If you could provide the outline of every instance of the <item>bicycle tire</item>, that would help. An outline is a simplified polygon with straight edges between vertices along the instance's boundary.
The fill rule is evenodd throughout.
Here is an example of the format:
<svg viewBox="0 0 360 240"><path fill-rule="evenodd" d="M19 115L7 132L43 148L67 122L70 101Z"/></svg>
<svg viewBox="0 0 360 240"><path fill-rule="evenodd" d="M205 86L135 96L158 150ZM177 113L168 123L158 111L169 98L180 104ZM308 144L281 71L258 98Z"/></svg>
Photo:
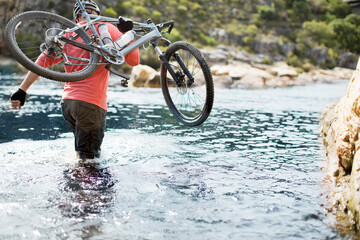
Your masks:
<svg viewBox="0 0 360 240"><path fill-rule="evenodd" d="M195 82L190 86L186 85L181 87L175 86L175 82L171 76L167 77L167 70L166 65L162 62L160 73L161 86L164 98L171 112L175 118L185 125L190 126L197 126L202 124L208 117L212 109L214 98L214 88L212 75L210 69L200 51L193 45L187 42L179 41L171 44L164 54L165 58L169 61L173 69L177 70L177 74L182 75L184 82L187 81L185 74L182 74L182 70L176 65L176 61L171 60L175 53L184 54L186 62L185 64L189 70L195 77ZM188 105L194 100L196 106L194 106L194 112L190 111L192 107ZM205 101L198 106L196 103L201 98ZM198 96L196 91L201 89L202 96ZM181 94L179 101L177 99Z"/></svg>
<svg viewBox="0 0 360 240"><path fill-rule="evenodd" d="M29 11L20 14L12 18L8 23L5 29L4 36L6 44L13 57L26 68L36 74L49 79L62 82L74 82L82 80L92 75L97 70L97 64L99 60L99 56L93 53L89 52L90 56L88 61L89 63L82 69L80 71L74 72L57 71L39 66L35 62L35 57L32 59L27 55L26 50L22 49L17 41L16 36L21 34L18 28L22 23L26 28L25 24L34 21L33 25L28 25L33 27L36 24L42 25L35 22L47 21L61 25L65 28L72 28L76 26L76 24L65 18L56 14L40 11ZM90 43L91 39L89 35L82 29L79 29L74 32L86 43ZM41 54L40 45L37 50L34 45L33 49ZM44 42L44 40L40 38L42 40L36 40ZM39 28L39 26L35 26L34 28Z"/></svg>

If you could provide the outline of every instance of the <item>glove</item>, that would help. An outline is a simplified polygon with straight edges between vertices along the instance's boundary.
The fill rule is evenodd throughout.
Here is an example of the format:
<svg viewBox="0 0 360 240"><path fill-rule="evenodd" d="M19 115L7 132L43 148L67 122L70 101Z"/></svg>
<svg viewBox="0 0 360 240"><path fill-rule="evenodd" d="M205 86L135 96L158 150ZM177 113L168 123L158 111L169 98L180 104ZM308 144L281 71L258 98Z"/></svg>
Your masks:
<svg viewBox="0 0 360 240"><path fill-rule="evenodd" d="M123 33L127 32L128 31L133 29L133 24L132 20L121 17L119 17L119 23L117 25L118 29Z"/></svg>
<svg viewBox="0 0 360 240"><path fill-rule="evenodd" d="M17 101L15 100L19 100L20 101L20 105L23 106L25 102L26 96L26 92L19 88L13 95L12 93L11 100Z"/></svg>

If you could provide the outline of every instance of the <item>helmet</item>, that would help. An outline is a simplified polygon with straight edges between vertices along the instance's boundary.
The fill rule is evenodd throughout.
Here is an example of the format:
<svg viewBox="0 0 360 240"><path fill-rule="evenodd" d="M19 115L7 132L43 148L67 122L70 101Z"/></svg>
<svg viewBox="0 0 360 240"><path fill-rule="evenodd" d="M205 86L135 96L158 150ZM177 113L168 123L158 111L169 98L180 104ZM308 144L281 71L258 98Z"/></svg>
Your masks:
<svg viewBox="0 0 360 240"><path fill-rule="evenodd" d="M99 15L101 14L100 10L98 6L95 1L89 0L80 0L86 10L88 9L93 10ZM73 11L73 17L75 22L78 17L78 14L80 14L80 7L78 3L77 2L74 6Z"/></svg>

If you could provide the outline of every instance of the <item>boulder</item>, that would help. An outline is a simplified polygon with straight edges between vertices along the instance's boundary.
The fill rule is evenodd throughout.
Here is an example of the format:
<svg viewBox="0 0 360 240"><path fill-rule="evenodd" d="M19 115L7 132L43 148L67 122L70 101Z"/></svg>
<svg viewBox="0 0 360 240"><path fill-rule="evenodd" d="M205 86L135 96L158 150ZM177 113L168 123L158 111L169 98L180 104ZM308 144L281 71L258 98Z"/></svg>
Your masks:
<svg viewBox="0 0 360 240"><path fill-rule="evenodd" d="M213 76L214 86L214 87L219 88L231 88L231 87L233 83L233 81L231 77L229 76Z"/></svg>
<svg viewBox="0 0 360 240"><path fill-rule="evenodd" d="M235 53L233 53L234 57L235 60L238 61L249 63L251 62L251 55L247 52L243 50L240 51Z"/></svg>
<svg viewBox="0 0 360 240"><path fill-rule="evenodd" d="M340 61L338 65L340 67L346 68L350 68L352 69L356 68L357 60L358 59L353 53L349 52L345 52L340 55Z"/></svg>
<svg viewBox="0 0 360 240"><path fill-rule="evenodd" d="M259 75L250 73L245 76L240 80L235 82L234 83L232 86L234 88L242 87L251 88L260 88L265 87L265 79Z"/></svg>
<svg viewBox="0 0 360 240"><path fill-rule="evenodd" d="M252 67L250 68L249 68L245 75L239 80L234 82L235 83L231 86L234 87L241 87L239 86L250 88L259 88L266 87L266 81L267 81L275 77L266 71L256 68Z"/></svg>
<svg viewBox="0 0 360 240"><path fill-rule="evenodd" d="M257 63L263 63L268 61L269 59L271 62L271 57L269 53L268 52L264 52L264 53L253 54L251 57L251 62L256 64Z"/></svg>
<svg viewBox="0 0 360 240"><path fill-rule="evenodd" d="M287 56L289 56L295 51L296 47L296 45L292 43L283 43L280 47L282 52Z"/></svg>
<svg viewBox="0 0 360 240"><path fill-rule="evenodd" d="M304 85L314 83L314 79L311 73L305 73L307 72L303 73L299 74L299 75L296 80L296 85Z"/></svg>
<svg viewBox="0 0 360 240"><path fill-rule="evenodd" d="M344 211L350 217L350 221L354 222L358 229L360 225L360 137L360 60L358 65L351 78L346 96L341 99L339 103L329 105L322 114L322 130L323 140L326 150L328 160L326 169L329 177L336 185L333 195L334 208Z"/></svg>
<svg viewBox="0 0 360 240"><path fill-rule="evenodd" d="M353 70L342 68L335 68L332 70L320 69L316 69L312 71L311 70L312 79L313 77L313 82L322 82L329 83L334 81L335 80L347 80L351 78L353 71Z"/></svg>
<svg viewBox="0 0 360 240"><path fill-rule="evenodd" d="M298 76L298 74L295 68L291 67L284 62L279 62L281 63L278 63L272 67L270 67L269 72L276 76L283 77L285 77L294 78Z"/></svg>
<svg viewBox="0 0 360 240"><path fill-rule="evenodd" d="M288 76L279 76L266 80L265 85L268 87L287 87L292 86L299 85L297 81L295 79Z"/></svg>
<svg viewBox="0 0 360 240"><path fill-rule="evenodd" d="M229 75L229 73L234 66L232 65L216 64L210 67L210 69L212 74L216 76L224 76Z"/></svg>
<svg viewBox="0 0 360 240"><path fill-rule="evenodd" d="M248 64L240 62L234 62L234 63L227 65L220 64L214 65L210 68L211 71L214 76L229 76L234 80L238 80L244 76L249 72L252 67Z"/></svg>
<svg viewBox="0 0 360 240"><path fill-rule="evenodd" d="M244 63L237 63L233 65L232 66L229 71L229 75L235 82L235 80L239 80L250 72L252 68L252 66L248 64Z"/></svg>
<svg viewBox="0 0 360 240"><path fill-rule="evenodd" d="M336 67L331 71L335 74L336 78L337 79L342 80L346 80L351 79L352 73L353 75L354 70L356 67L352 69L346 68Z"/></svg>
<svg viewBox="0 0 360 240"><path fill-rule="evenodd" d="M264 37L262 36L259 40L258 38L256 42L255 40L254 50L255 52L262 53L266 52L269 53L273 53L278 51L279 49L279 40L275 38Z"/></svg>
<svg viewBox="0 0 360 240"><path fill-rule="evenodd" d="M253 68L250 68L248 72L245 76L249 75L253 76L257 76L265 80L266 80L270 79L274 77L272 74L265 70L260 69L252 67Z"/></svg>
<svg viewBox="0 0 360 240"><path fill-rule="evenodd" d="M139 65L134 67L133 68L130 77L130 84L135 87L160 87L160 77L159 72L152 68L148 66L144 65Z"/></svg>
<svg viewBox="0 0 360 240"><path fill-rule="evenodd" d="M225 51L222 49L202 49L201 51L208 64L217 64L219 63L226 64L228 61L229 54Z"/></svg>
<svg viewBox="0 0 360 240"><path fill-rule="evenodd" d="M328 54L328 48L320 47L313 47L315 48L307 49L306 55L311 59L318 65L322 64L326 62L326 58Z"/></svg>

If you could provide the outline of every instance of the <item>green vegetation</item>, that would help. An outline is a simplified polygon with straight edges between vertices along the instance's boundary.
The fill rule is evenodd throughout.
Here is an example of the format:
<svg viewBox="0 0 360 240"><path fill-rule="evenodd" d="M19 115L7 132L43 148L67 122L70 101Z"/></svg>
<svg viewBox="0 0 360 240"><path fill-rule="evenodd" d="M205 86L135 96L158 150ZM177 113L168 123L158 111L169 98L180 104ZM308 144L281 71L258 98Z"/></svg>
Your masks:
<svg viewBox="0 0 360 240"><path fill-rule="evenodd" d="M175 27L172 34L168 36L171 40L187 40L201 47L215 47L220 44L228 45L254 52L256 44L260 39L274 39L280 43L277 50L272 49L271 54L285 54L281 47L283 43L296 44L296 49L286 55L288 62L295 66L304 66L308 67L310 63L317 64L309 55L309 49L318 48L327 48L326 62L321 64L330 68L339 57L340 53L346 51L360 55L360 16L351 13L349 5L341 0L276 0L270 1L254 0L170 0L165 2L158 0L97 0L101 7L103 14L112 17L120 15L143 22L150 18L157 22L175 20ZM66 11L56 10L65 16L72 17L68 8ZM217 36L220 29L228 34L224 37ZM53 8L54 0L48 2L49 8Z"/></svg>

